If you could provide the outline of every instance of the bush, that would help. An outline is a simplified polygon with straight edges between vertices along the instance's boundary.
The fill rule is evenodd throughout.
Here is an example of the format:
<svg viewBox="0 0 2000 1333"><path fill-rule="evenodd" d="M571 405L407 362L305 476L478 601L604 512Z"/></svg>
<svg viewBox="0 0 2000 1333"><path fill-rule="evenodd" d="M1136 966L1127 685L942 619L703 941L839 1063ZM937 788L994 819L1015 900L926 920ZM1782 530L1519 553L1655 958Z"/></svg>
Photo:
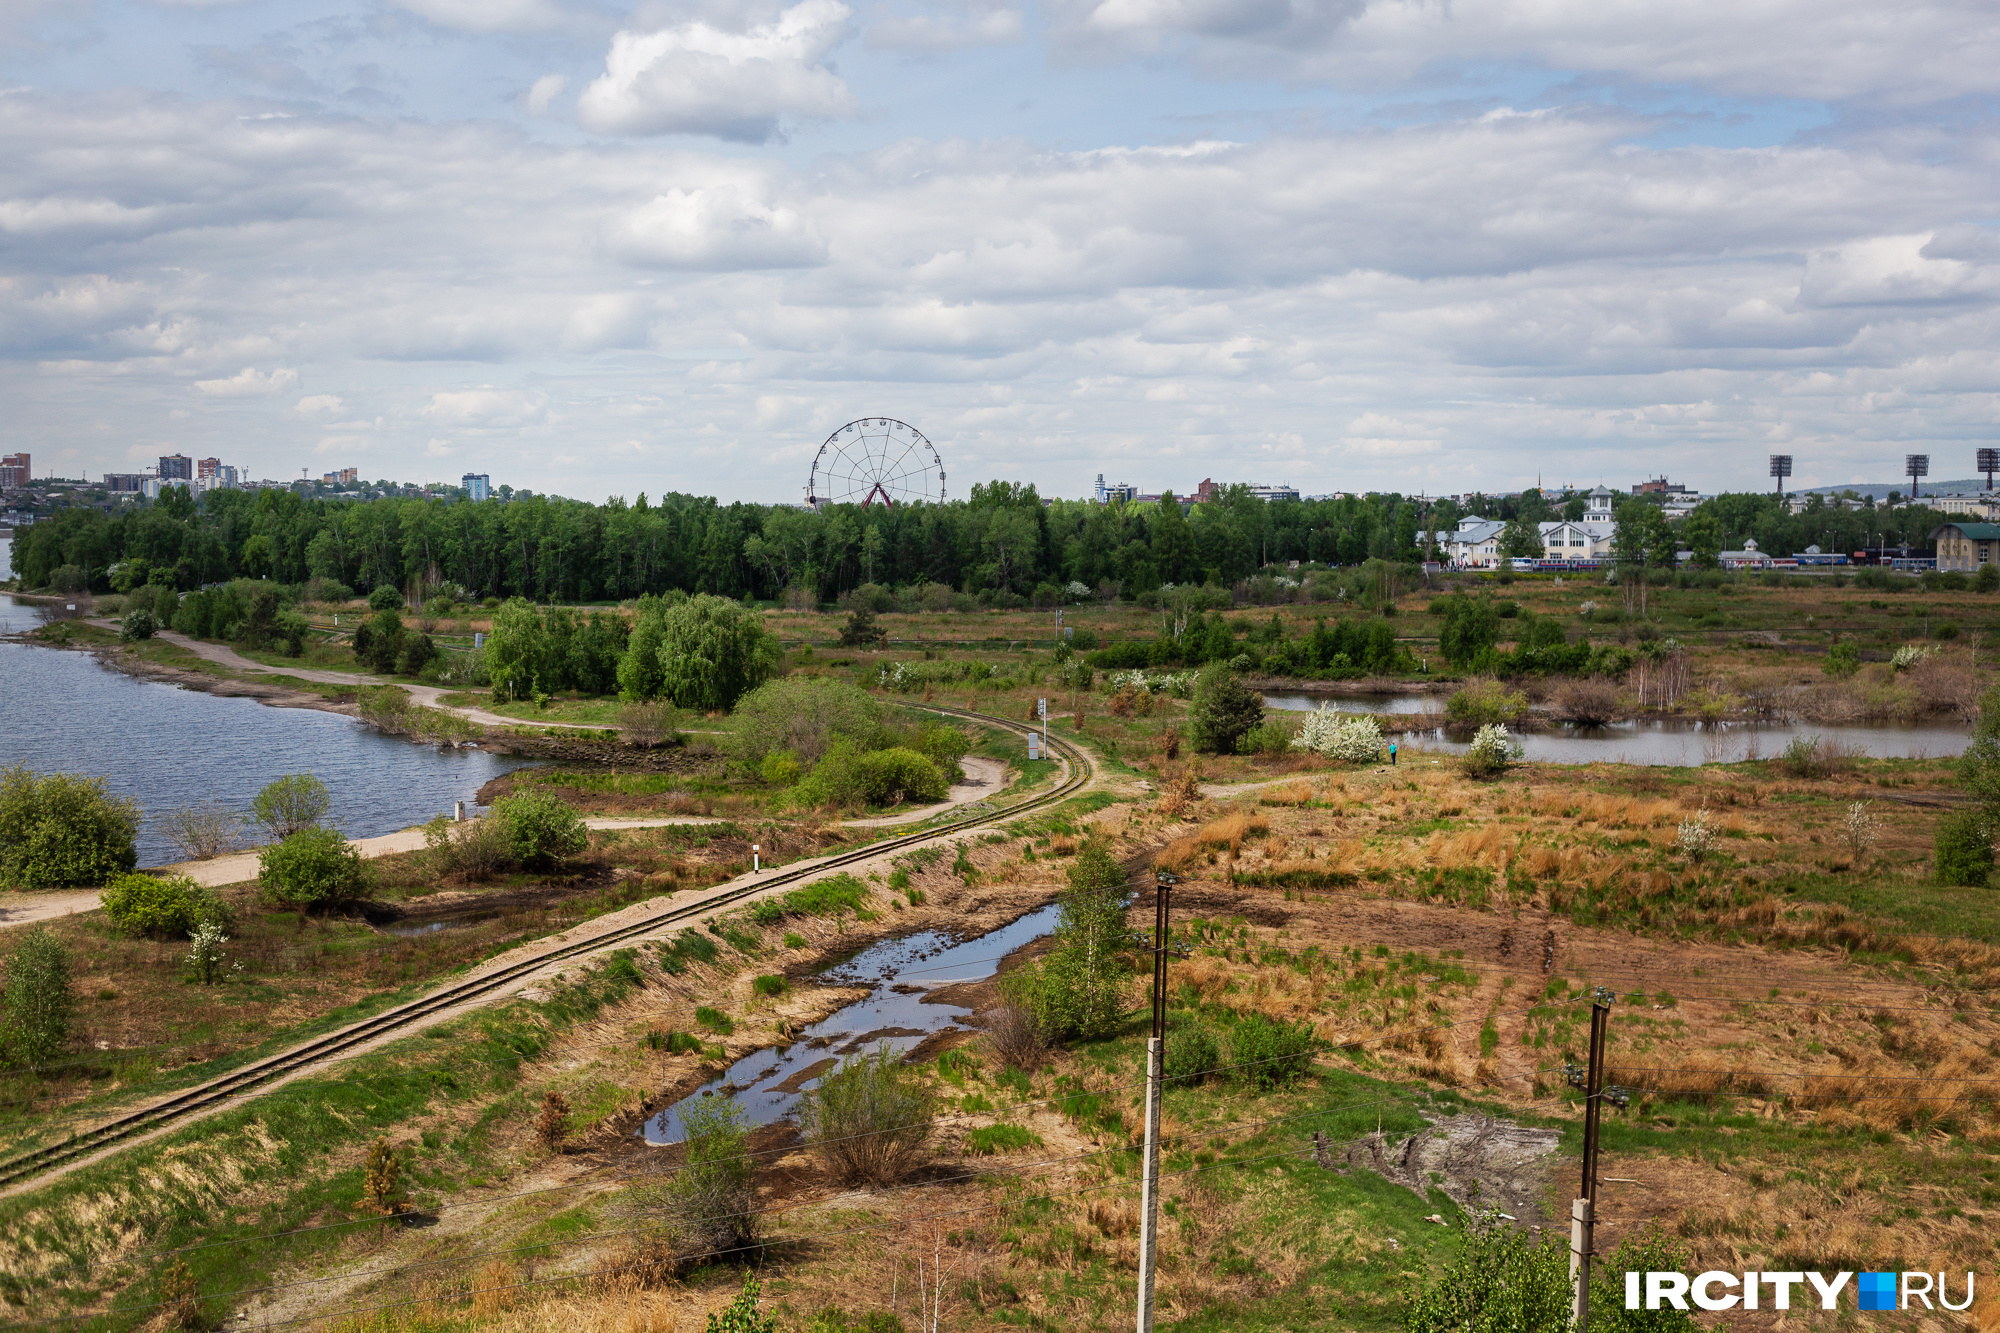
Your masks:
<svg viewBox="0 0 2000 1333"><path fill-rule="evenodd" d="M252 801L252 817L266 828L274 841L281 841L305 830L317 827L330 811L330 797L323 783L309 772L284 776L265 786Z"/></svg>
<svg viewBox="0 0 2000 1333"><path fill-rule="evenodd" d="M840 737L860 747L881 728L881 704L854 685L824 677L793 676L767 682L744 696L734 711L739 759L748 771L758 771L767 757L775 753L790 754L801 769L811 770Z"/></svg>
<svg viewBox="0 0 2000 1333"><path fill-rule="evenodd" d="M266 897L275 902L296 907L315 907L364 898L371 892L373 877L356 849L338 830L314 827L301 830L260 852L259 884Z"/></svg>
<svg viewBox="0 0 2000 1333"><path fill-rule="evenodd" d="M130 871L137 862L136 841L141 813L136 800L109 796L104 779L59 773L42 776L20 766L0 770L0 884L31 889L101 884L117 873Z"/></svg>
<svg viewBox="0 0 2000 1333"><path fill-rule="evenodd" d="M178 806L156 818L156 826L186 860L204 860L235 851L240 846L245 820L218 802L198 801Z"/></svg>
<svg viewBox="0 0 2000 1333"><path fill-rule="evenodd" d="M120 638L124 641L134 641L150 639L159 631L159 625L157 619L150 610L139 609L128 612L121 621L120 630Z"/></svg>
<svg viewBox="0 0 2000 1333"><path fill-rule="evenodd" d="M1498 680L1484 680L1469 685L1456 692L1448 699L1444 710L1448 726L1466 728L1514 722L1526 712L1528 704L1525 693L1507 690Z"/></svg>
<svg viewBox="0 0 2000 1333"><path fill-rule="evenodd" d="M801 1097L798 1114L801 1132L830 1175L840 1184L888 1184L906 1177L920 1162L933 1132L938 1097L920 1073L905 1064L886 1040L872 1052L862 1052L843 1061L837 1069L822 1076L816 1088Z"/></svg>
<svg viewBox="0 0 2000 1333"><path fill-rule="evenodd" d="M1032 1069L1038 1066L1048 1053L1048 1041L1035 1017L1026 1007L1015 1004L1005 1004L988 1011L985 1016L985 1033L987 1046L999 1064L1012 1069Z"/></svg>
<svg viewBox="0 0 2000 1333"><path fill-rule="evenodd" d="M5 988L0 995L0 1049L8 1064L38 1069L57 1057L69 1041L75 1002L68 951L46 926L38 925L28 931L8 957Z"/></svg>
<svg viewBox="0 0 2000 1333"><path fill-rule="evenodd" d="M1191 1086L1202 1081L1222 1064L1220 1049L1213 1036L1204 1028L1191 1026L1183 1029L1170 1029L1166 1042L1164 1069L1167 1086Z"/></svg>
<svg viewBox="0 0 2000 1333"><path fill-rule="evenodd" d="M856 759L856 771L863 795L870 806L886 806L908 801L922 803L941 801L948 795L949 784L937 765L915 750L900 746L887 749L865 752Z"/></svg>
<svg viewBox="0 0 2000 1333"><path fill-rule="evenodd" d="M440 814L424 825L426 846L425 868L432 877L440 880L454 874L475 882L489 880L507 868L512 856L507 832L498 818L489 818L457 821Z"/></svg>
<svg viewBox="0 0 2000 1333"><path fill-rule="evenodd" d="M678 741L678 710L669 703L655 700L629 702L620 710L619 725L622 736L627 743L647 748Z"/></svg>
<svg viewBox="0 0 2000 1333"><path fill-rule="evenodd" d="M1845 643L1832 646L1829 650L1823 668L1826 675L1838 678L1851 677L1860 670L1861 660L1858 647L1853 644Z"/></svg>
<svg viewBox="0 0 2000 1333"><path fill-rule="evenodd" d="M1188 716L1192 742L1199 752L1221 754L1235 753L1240 738L1263 720L1264 709L1261 698L1245 686L1234 672L1224 663L1210 663L1197 677Z"/></svg>
<svg viewBox="0 0 2000 1333"><path fill-rule="evenodd" d="M1323 705L1307 714L1293 743L1298 747L1344 762L1375 762L1380 756L1385 741L1378 722L1373 715L1347 715L1327 710Z"/></svg>
<svg viewBox="0 0 2000 1333"><path fill-rule="evenodd" d="M404 600L399 590L392 585L384 583L373 589L366 600L369 609L376 612L391 612L403 610Z"/></svg>
<svg viewBox="0 0 2000 1333"><path fill-rule="evenodd" d="M1620 710L1620 698L1618 688L1607 679L1565 681L1554 693L1555 712L1565 721L1582 726L1602 726L1615 718Z"/></svg>
<svg viewBox="0 0 2000 1333"><path fill-rule="evenodd" d="M1245 1015L1230 1035L1229 1056L1232 1076L1254 1088L1267 1089L1288 1086L1309 1072L1318 1044L1309 1025L1302 1023L1288 1023L1255 1012Z"/></svg>
<svg viewBox="0 0 2000 1333"><path fill-rule="evenodd" d="M582 819L574 809L550 793L532 789L494 801L493 816L504 831L512 858L528 868L548 870L565 858L581 853L588 847L588 834Z"/></svg>
<svg viewBox="0 0 2000 1333"><path fill-rule="evenodd" d="M1240 753L1263 755L1269 757L1281 756L1292 747L1292 729L1281 721L1266 721L1253 727L1239 738L1238 749Z"/></svg>
<svg viewBox="0 0 2000 1333"><path fill-rule="evenodd" d="M127 874L116 877L100 896L100 904L109 919L126 935L159 939L174 939L191 935L198 926L212 922L225 928L233 924L233 912L214 893L185 875L162 879L140 874Z"/></svg>
<svg viewBox="0 0 2000 1333"><path fill-rule="evenodd" d="M633 1212L663 1218L679 1264L696 1267L745 1249L755 1240L753 1163L747 1151L747 1130L740 1107L728 1096L703 1094L687 1098L676 1107L684 1135L684 1162L656 1184L650 1181L634 1186L627 1194Z"/></svg>
<svg viewBox="0 0 2000 1333"><path fill-rule="evenodd" d="M1994 865L1992 826L1985 812L1977 810L1951 812L1939 820L1934 837L1934 854L1935 878L1940 884L1979 887L1987 885Z"/></svg>
<svg viewBox="0 0 2000 1333"><path fill-rule="evenodd" d="M1569 1333L1572 1295L1565 1237L1552 1226L1537 1239L1501 1218L1496 1211L1479 1210L1463 1216L1462 1248L1432 1276L1428 1254L1418 1270L1420 1281L1405 1297L1402 1324L1407 1333ZM1593 1318L1601 1307L1593 1302Z"/></svg>
<svg viewBox="0 0 2000 1333"><path fill-rule="evenodd" d="M1462 759L1464 770L1471 776L1477 778L1497 776L1520 760L1523 753L1521 745L1511 737L1503 725L1490 724L1481 727L1468 747Z"/></svg>

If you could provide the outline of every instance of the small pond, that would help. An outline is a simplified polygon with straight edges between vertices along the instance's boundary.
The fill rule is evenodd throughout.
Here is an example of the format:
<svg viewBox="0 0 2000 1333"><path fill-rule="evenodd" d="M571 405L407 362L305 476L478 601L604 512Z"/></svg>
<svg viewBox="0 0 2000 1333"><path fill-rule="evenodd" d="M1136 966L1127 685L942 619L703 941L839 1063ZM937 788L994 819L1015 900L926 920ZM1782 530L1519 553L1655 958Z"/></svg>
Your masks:
<svg viewBox="0 0 2000 1333"><path fill-rule="evenodd" d="M691 1096L722 1092L733 1094L750 1125L769 1125L787 1116L833 1060L887 1043L894 1052L906 1054L935 1033L962 1027L968 1015L949 1004L933 1002L929 993L938 988L990 978L1008 953L1054 930L1060 908L1053 903L984 935L961 941L931 930L882 941L819 973L817 980L832 987L868 986L870 993L806 1028L792 1045L750 1053ZM661 1145L682 1139L678 1102L647 1120L642 1131L647 1141Z"/></svg>

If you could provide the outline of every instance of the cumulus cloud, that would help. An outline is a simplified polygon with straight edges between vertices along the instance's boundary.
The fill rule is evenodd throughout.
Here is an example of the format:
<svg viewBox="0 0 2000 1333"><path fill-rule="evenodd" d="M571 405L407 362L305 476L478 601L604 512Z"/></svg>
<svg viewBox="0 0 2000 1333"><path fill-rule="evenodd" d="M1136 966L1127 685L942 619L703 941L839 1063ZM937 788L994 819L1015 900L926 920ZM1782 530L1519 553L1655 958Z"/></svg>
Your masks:
<svg viewBox="0 0 2000 1333"><path fill-rule="evenodd" d="M211 397L224 398L264 397L278 393L296 384L298 377L296 370L282 368L263 373L253 367L246 367L231 377L195 381L192 387L195 391Z"/></svg>
<svg viewBox="0 0 2000 1333"><path fill-rule="evenodd" d="M759 143L777 137L784 121L851 116L858 106L848 86L824 63L828 54L849 36L850 8L836 0L801 0L769 21L733 31L698 18L654 31L623 31L614 36L604 71L582 94L577 107L586 126L607 133L645 135L692 133Z"/></svg>
<svg viewBox="0 0 2000 1333"><path fill-rule="evenodd" d="M310 414L336 412L343 408L343 400L338 395L322 394L303 397L295 404L294 410L300 413Z"/></svg>
<svg viewBox="0 0 2000 1333"><path fill-rule="evenodd" d="M821 263L826 257L826 244L815 222L792 207L768 203L743 186L729 183L685 189L671 189L616 220L607 239L612 251L629 264L706 269L780 268Z"/></svg>
<svg viewBox="0 0 2000 1333"><path fill-rule="evenodd" d="M435 393L421 413L424 417L476 426L504 427L518 425L542 415L547 405L547 394L539 391L508 390L488 385L470 389Z"/></svg>
<svg viewBox="0 0 2000 1333"><path fill-rule="evenodd" d="M525 96L525 105L530 114L538 116L546 114L556 98L562 93L568 83L564 75L558 74L549 74L536 79Z"/></svg>
<svg viewBox="0 0 2000 1333"><path fill-rule="evenodd" d="M1918 0L1888 9L1870 0L1693 0L1665 7L1647 0L1309 0L1055 0L1050 42L1059 53L1084 60L1180 52L1217 74L1337 80L1378 87L1452 64L1526 64L1556 71L1589 71L1648 83L1689 84L1738 94L1826 99L1872 98L1923 102L1963 94L1992 93L2000 83L2000 12L1983 0Z"/></svg>

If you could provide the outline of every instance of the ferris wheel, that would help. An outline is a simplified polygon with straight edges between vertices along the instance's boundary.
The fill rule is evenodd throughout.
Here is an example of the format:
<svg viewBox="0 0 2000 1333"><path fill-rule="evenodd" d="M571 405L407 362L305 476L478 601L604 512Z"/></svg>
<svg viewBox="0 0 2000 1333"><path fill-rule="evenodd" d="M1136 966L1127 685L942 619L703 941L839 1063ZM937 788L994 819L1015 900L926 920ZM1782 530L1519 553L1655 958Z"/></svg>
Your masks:
<svg viewBox="0 0 2000 1333"><path fill-rule="evenodd" d="M945 472L936 449L920 431L904 422L883 417L854 420L831 434L817 452L809 478L806 503L811 506L846 503L894 507L918 501L942 502L945 497Z"/></svg>

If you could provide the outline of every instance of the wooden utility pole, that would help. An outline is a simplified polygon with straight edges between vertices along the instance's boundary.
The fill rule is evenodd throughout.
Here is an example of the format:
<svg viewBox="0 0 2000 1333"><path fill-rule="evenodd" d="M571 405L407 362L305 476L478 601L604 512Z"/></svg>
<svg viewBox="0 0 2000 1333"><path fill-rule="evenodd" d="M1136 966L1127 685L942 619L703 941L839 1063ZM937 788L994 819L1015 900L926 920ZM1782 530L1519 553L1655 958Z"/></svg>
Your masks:
<svg viewBox="0 0 2000 1333"><path fill-rule="evenodd" d="M1154 1322L1154 1280L1156 1263L1159 1178L1159 1143L1164 1072L1164 1048L1166 1009L1166 965L1170 890L1179 878L1168 871L1158 871L1156 881L1151 1033L1148 1044L1142 1199L1136 1333L1152 1333Z"/></svg>
<svg viewBox="0 0 2000 1333"><path fill-rule="evenodd" d="M1586 1097L1581 1196L1573 1201L1570 1268L1573 1287L1573 1333L1585 1333L1588 1319L1590 1270L1594 1233L1594 1204L1596 1191L1600 1109L1602 1104L1606 1034L1610 1009L1611 994L1600 988L1593 997L1589 1061L1585 1086Z"/></svg>

